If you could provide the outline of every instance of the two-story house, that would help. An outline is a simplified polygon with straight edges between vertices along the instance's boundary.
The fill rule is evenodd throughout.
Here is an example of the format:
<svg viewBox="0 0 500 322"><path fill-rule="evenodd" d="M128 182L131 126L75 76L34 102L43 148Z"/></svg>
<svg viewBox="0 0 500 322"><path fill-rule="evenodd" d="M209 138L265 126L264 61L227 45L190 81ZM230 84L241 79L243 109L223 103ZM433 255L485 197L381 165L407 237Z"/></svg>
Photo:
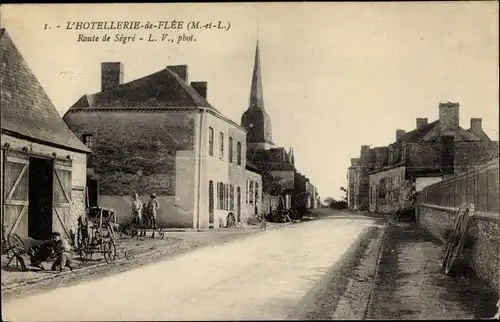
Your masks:
<svg viewBox="0 0 500 322"><path fill-rule="evenodd" d="M439 119L429 124L426 118L416 118L416 129L407 133L403 130L396 130L396 141L386 147L372 149L369 176L369 196L370 212L390 212L409 208L413 205L415 194L421 191L424 187L440 181L446 176L477 165L498 157L498 141L492 142L481 128L481 119L472 118L470 130L465 130L459 126L459 103L439 103Z"/></svg>
<svg viewBox="0 0 500 322"><path fill-rule="evenodd" d="M151 193L155 193L160 204L157 221L161 227L210 228L225 225L228 213L233 212L238 221L244 221L246 217L255 215L255 207L244 201L261 192L261 176L246 168L246 130L222 114L207 101L207 82L188 82L188 67L184 65L170 66L157 72L129 82L123 83L124 72L123 65L118 62L101 63L101 92L83 96L65 113L64 120L73 132L85 142L92 141L92 170L99 181L100 205L115 208L121 222L129 222L131 213L131 196L136 192L144 203Z"/></svg>

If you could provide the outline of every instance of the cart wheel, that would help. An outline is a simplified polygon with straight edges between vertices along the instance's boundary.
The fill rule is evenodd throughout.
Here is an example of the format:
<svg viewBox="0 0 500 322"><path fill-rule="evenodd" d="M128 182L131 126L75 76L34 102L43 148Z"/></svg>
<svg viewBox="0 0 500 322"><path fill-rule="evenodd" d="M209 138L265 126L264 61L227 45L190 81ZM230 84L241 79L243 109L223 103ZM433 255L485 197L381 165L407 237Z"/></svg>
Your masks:
<svg viewBox="0 0 500 322"><path fill-rule="evenodd" d="M113 241L111 240L107 240L109 241L103 242L103 245L102 250L105 261L109 264L113 263L116 259L117 256L116 247Z"/></svg>
<svg viewBox="0 0 500 322"><path fill-rule="evenodd" d="M452 232L447 241L445 251L442 258L442 270L446 272L446 267L449 259L453 252L455 247L457 244L457 237L455 232Z"/></svg>
<svg viewBox="0 0 500 322"><path fill-rule="evenodd" d="M124 255L127 260L129 260L135 257L134 256L134 255L132 251L124 251Z"/></svg>

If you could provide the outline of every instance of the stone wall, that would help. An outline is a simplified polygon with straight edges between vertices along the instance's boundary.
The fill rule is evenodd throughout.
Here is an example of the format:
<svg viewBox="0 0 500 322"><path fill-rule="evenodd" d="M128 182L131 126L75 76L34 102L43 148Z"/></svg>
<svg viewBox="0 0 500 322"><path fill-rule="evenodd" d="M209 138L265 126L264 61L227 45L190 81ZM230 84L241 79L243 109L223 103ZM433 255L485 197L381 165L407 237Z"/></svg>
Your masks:
<svg viewBox="0 0 500 322"><path fill-rule="evenodd" d="M153 192L159 195L175 195L176 152L181 151L194 151L195 123L195 114L189 111L141 111L109 111L69 112L64 116L64 120L76 136L81 138L85 134L92 134L92 163L100 181L99 191L101 195L116 196L125 196L136 192L140 194L148 194Z"/></svg>
<svg viewBox="0 0 500 322"><path fill-rule="evenodd" d="M81 215L85 214L86 210L85 193L85 189L72 189L71 194L71 206L70 215L71 217L69 221L70 223L70 229L74 232L76 232L78 219Z"/></svg>
<svg viewBox="0 0 500 322"><path fill-rule="evenodd" d="M476 218L473 220L468 232L471 237L472 242L469 248L464 249L464 257L469 267L473 269L480 278L487 283L492 290L500 290L500 218L498 213L494 214L476 213ZM432 234L444 242L448 231L453 229L454 220L455 218L453 210L424 204L419 204L416 209L418 223L425 228Z"/></svg>

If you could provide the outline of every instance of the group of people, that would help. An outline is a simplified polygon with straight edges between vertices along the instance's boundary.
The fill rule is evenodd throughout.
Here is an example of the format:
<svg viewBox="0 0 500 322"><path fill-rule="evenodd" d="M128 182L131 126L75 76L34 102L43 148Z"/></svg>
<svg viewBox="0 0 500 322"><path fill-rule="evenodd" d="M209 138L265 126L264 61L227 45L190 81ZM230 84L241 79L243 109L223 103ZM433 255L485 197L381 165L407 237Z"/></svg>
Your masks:
<svg viewBox="0 0 500 322"><path fill-rule="evenodd" d="M132 209L132 221L134 224L144 228L148 227L150 228L157 229L156 220L157 212L159 208L159 203L154 193L151 194L148 202L145 209L142 202L138 197L137 193L133 194ZM145 229L141 229L140 236L141 237L145 236Z"/></svg>

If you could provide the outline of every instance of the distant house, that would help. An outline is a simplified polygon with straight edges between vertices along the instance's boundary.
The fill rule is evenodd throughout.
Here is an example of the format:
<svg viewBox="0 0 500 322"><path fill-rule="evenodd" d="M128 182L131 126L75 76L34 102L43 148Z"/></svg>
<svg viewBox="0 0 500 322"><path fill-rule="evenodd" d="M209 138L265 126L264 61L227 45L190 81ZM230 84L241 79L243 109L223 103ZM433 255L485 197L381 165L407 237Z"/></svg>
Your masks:
<svg viewBox="0 0 500 322"><path fill-rule="evenodd" d="M481 125L481 119L471 118L471 127L468 131L459 126L459 104L447 102L439 104L439 119L429 124L425 118L418 118L415 130L407 133L402 130L396 130L396 141L387 147L377 148L370 150L369 175L369 196L370 212L390 212L400 209L406 209L414 204L414 194L420 192L425 187L442 180L445 176L460 172L498 157L499 149L498 141L492 142L483 131Z"/></svg>
<svg viewBox="0 0 500 322"><path fill-rule="evenodd" d="M348 181L348 207L350 210L369 211L369 182L370 160L372 152L369 145L362 145L360 152L360 158L351 158L351 165L348 169L348 173L347 177Z"/></svg>
<svg viewBox="0 0 500 322"><path fill-rule="evenodd" d="M348 185L347 192L347 197L348 209L356 211L357 210L368 210L368 201L366 201L366 209L360 209L359 189L360 179L360 169L359 158L351 158L351 165L348 169L347 176Z"/></svg>
<svg viewBox="0 0 500 322"><path fill-rule="evenodd" d="M228 213L233 212L239 221L255 214L255 207L245 201L260 193L262 185L260 175L246 169L246 131L214 108L207 100L207 82L188 82L188 67L184 65L170 66L155 73L123 84L123 65L118 62L101 63L101 91L95 94L82 96L67 112L64 119L73 132L84 140L91 140L93 148L92 167L99 182L100 204L115 208L123 223L130 220L131 195L136 192L145 203L151 193L155 193L160 204L157 222L162 227L211 228L225 225Z"/></svg>
<svg viewBox="0 0 500 322"><path fill-rule="evenodd" d="M1 219L7 234L16 233L23 237L31 237L35 239L46 239L52 231L57 231L67 238L74 232L78 216L85 214L86 165L87 155L90 151L70 130L63 121L46 93L26 63L5 29L0 29L1 91L1 183L0 187L2 196Z"/></svg>

